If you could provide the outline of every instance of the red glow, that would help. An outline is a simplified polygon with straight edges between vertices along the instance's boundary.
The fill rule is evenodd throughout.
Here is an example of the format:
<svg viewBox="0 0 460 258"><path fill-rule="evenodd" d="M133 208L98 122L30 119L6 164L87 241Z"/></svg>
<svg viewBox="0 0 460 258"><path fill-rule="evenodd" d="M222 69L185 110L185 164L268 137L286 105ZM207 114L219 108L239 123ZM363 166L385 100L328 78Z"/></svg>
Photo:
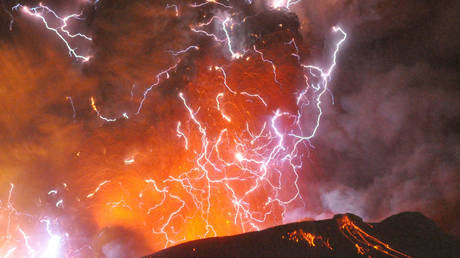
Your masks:
<svg viewBox="0 0 460 258"><path fill-rule="evenodd" d="M72 216L82 220L82 224L96 232L119 226L129 229L144 238L150 248L156 250L182 242L205 237L228 235L257 230L282 223L285 213L294 208L302 207L308 199L300 194L299 178L301 173L307 172L311 142L319 126L322 114L321 103L323 95L327 90L339 48L347 35L339 27L333 30L341 36L325 68L300 64L300 54L291 31L279 31L266 35L251 48L236 51L231 44L232 32L238 24L228 17L221 17L222 34L227 38L223 46L205 50L194 45L172 53L175 61L156 74L154 82L137 101L137 112L116 111L122 115L112 117L106 114L103 102L94 96L90 96L87 108L102 125L74 146L74 167L67 168L74 173L63 175L64 180L54 188L46 191L41 197L56 201L52 212L45 215L23 214L17 211L10 197L14 195L13 185L2 211L1 224L7 224L7 242L4 254L20 246L22 252L31 255L61 251L70 256L89 246L98 244L83 242L76 236ZM195 72L181 88L166 90L163 84L171 78L180 76L179 69L182 59L193 52L201 56L190 65ZM51 10L41 5L37 8L26 9L28 14L41 18L47 29L56 33L76 59L90 60L77 54L62 33L72 36L67 30L49 27L42 12ZM30 222L30 217L41 217L41 228ZM85 225L85 217L90 217L94 225ZM312 246L316 243L310 234L306 239ZM71 103L75 117L75 108L71 97L65 97ZM24 224L31 225L22 230L17 227ZM80 233L88 239L92 233ZM215 40L218 47L221 40Z"/></svg>

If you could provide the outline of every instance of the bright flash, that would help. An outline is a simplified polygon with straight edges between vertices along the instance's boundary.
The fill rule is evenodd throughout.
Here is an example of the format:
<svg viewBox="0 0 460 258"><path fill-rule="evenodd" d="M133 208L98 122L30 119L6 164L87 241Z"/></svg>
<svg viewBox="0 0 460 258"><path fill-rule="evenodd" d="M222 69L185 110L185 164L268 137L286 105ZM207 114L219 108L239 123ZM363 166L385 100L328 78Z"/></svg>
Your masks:
<svg viewBox="0 0 460 258"><path fill-rule="evenodd" d="M242 153L238 152L235 154L235 158L240 162L244 160L244 155L243 157Z"/></svg>
<svg viewBox="0 0 460 258"><path fill-rule="evenodd" d="M46 249L42 256L44 258L58 257L59 252L59 248L61 239L59 236L53 235L50 239L49 241Z"/></svg>
<svg viewBox="0 0 460 258"><path fill-rule="evenodd" d="M276 0L272 2L272 6L274 9L278 9L286 5L285 1L281 0Z"/></svg>

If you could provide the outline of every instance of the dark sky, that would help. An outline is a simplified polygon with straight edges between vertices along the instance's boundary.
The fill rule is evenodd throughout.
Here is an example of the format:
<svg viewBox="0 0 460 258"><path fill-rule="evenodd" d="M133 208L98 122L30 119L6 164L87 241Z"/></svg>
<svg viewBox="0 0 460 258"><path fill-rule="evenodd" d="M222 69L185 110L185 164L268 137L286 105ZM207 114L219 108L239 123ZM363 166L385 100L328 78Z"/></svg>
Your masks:
<svg viewBox="0 0 460 258"><path fill-rule="evenodd" d="M145 168L155 167L155 171L166 177L173 166L188 157L176 146L168 142L177 141L175 122L186 117L177 93L182 90L191 92L190 85L196 85L197 90L206 91L205 82L221 83L220 78L203 75L207 65L215 63L229 64L228 56L214 49L209 40L190 32L190 24L200 20L204 12L219 15L229 11L213 4L204 8L184 8L179 17L164 5L172 2L101 0L95 5L82 1L49 1L43 2L64 14L82 9L84 20L72 23L71 29L92 35L93 41L73 40L81 54L93 56L89 63L82 63L69 56L61 41L34 19L11 9L16 2L3 0L4 11L0 17L0 206L5 211L10 183L16 184L14 202L17 209L39 217L51 213L63 218L62 225L74 221L78 227L68 229L82 239L74 241L82 245L92 242L97 250L109 257L119 257L101 249L108 244L117 253L127 246L142 250L134 254L151 251L152 244L132 240L146 237L139 221L149 219L144 214L118 214L113 217L98 205L106 201L118 201L118 193L141 190L138 180L149 175ZM402 1L380 0L346 0L304 1L291 8L294 13L267 11L268 2L257 0L250 6L244 0L230 3L243 16L253 16L235 37L235 46L243 47L261 43L247 36L248 32L261 33L265 40L280 41L294 36L300 48L302 63L327 64L336 38L331 32L331 26L340 25L349 35L339 54L337 67L322 102L324 112L318 134L311 142L309 168L302 172L299 184L301 193L306 199L305 206L288 209L283 222L305 218L322 219L337 213L351 212L369 221L377 221L401 211L420 211L437 222L445 231L460 235L460 125L459 22L460 2L452 0L414 0ZM169 50L183 49L192 43L200 46L200 50L183 56L170 78L148 94L143 111L138 116L134 116L145 89L155 81L155 74L174 62ZM262 61L246 68L236 65L231 74L263 74L260 84L266 83L266 93L272 93L273 80L271 68L261 71ZM93 203L83 203L75 199L92 191L98 183L108 178L123 183L113 186ZM291 67L294 59L288 55L278 67L282 81L299 71ZM111 124L99 119L89 103L90 96L95 98L96 104L105 116L120 118L116 123ZM66 210L55 210L56 200L46 194L51 189L62 191ZM293 105L274 93L271 99L287 109ZM130 155L136 155L136 169L127 168L123 162ZM275 43L266 52L274 56L282 54ZM284 23L289 29L279 32L278 23ZM295 92L301 87L293 84L287 88ZM128 112L131 119L121 119L123 112ZM38 2L28 1L20 3L35 6ZM72 97L75 113L69 101L68 96ZM15 21L10 31L11 14ZM32 223L17 219L32 228ZM63 181L70 185L67 190L63 185Z"/></svg>
<svg viewBox="0 0 460 258"><path fill-rule="evenodd" d="M339 63L340 68L334 80L335 105L328 109L320 135L315 143L324 173L318 180L321 186L318 192L324 206L336 212L352 211L367 218L379 219L394 213L406 210L418 210L435 219L447 230L458 235L460 231L459 214L460 122L459 60L458 37L459 33L458 20L459 3L455 1L324 1L320 4L305 2L306 15L311 33L311 37L317 37L325 27L338 22L348 29L350 37Z"/></svg>

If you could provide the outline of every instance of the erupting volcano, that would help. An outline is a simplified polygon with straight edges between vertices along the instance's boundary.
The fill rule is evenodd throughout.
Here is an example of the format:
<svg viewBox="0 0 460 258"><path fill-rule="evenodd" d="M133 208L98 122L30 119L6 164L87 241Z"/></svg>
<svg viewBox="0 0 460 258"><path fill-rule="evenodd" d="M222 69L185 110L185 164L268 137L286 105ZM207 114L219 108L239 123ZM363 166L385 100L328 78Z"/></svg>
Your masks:
<svg viewBox="0 0 460 258"><path fill-rule="evenodd" d="M298 220L330 218L338 210L327 206L332 202L349 203L335 196L338 188L326 183L328 162L322 158L321 145L314 143L321 133L324 140L332 123L327 121L335 102L334 91L342 86L335 76L341 69L341 59L347 59L346 49L353 34L347 30L348 23L340 20L324 29L320 41L308 15L310 6L299 0L253 1L248 0L160 1L99 1L3 1L2 37L8 39L1 43L0 100L5 109L0 117L1 143L0 176L0 254L9 257L130 257L143 255L192 240L257 231ZM383 254L399 257L409 256L370 233L371 225L342 216L336 218L336 229L352 243L357 255ZM327 237L298 229L284 234L280 241L305 241L326 250L334 250ZM349 199L349 189L339 193ZM459 195L446 193L449 201ZM337 137L337 131L331 131L331 139Z"/></svg>

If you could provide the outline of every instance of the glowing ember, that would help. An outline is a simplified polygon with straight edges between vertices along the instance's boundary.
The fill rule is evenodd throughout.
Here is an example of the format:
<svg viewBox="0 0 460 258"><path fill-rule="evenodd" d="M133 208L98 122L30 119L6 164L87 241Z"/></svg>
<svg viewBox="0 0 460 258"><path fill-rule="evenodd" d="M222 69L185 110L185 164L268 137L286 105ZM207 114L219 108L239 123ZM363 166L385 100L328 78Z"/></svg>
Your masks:
<svg viewBox="0 0 460 258"><path fill-rule="evenodd" d="M319 235L315 235L311 233L307 232L305 232L301 229L297 230L295 230L287 233L287 237L286 238L283 234L282 239L283 239L287 238L288 240L297 242L302 241L306 242L311 247L323 247L327 248L331 250L333 249L330 243L329 244L329 239L325 239L325 238Z"/></svg>

